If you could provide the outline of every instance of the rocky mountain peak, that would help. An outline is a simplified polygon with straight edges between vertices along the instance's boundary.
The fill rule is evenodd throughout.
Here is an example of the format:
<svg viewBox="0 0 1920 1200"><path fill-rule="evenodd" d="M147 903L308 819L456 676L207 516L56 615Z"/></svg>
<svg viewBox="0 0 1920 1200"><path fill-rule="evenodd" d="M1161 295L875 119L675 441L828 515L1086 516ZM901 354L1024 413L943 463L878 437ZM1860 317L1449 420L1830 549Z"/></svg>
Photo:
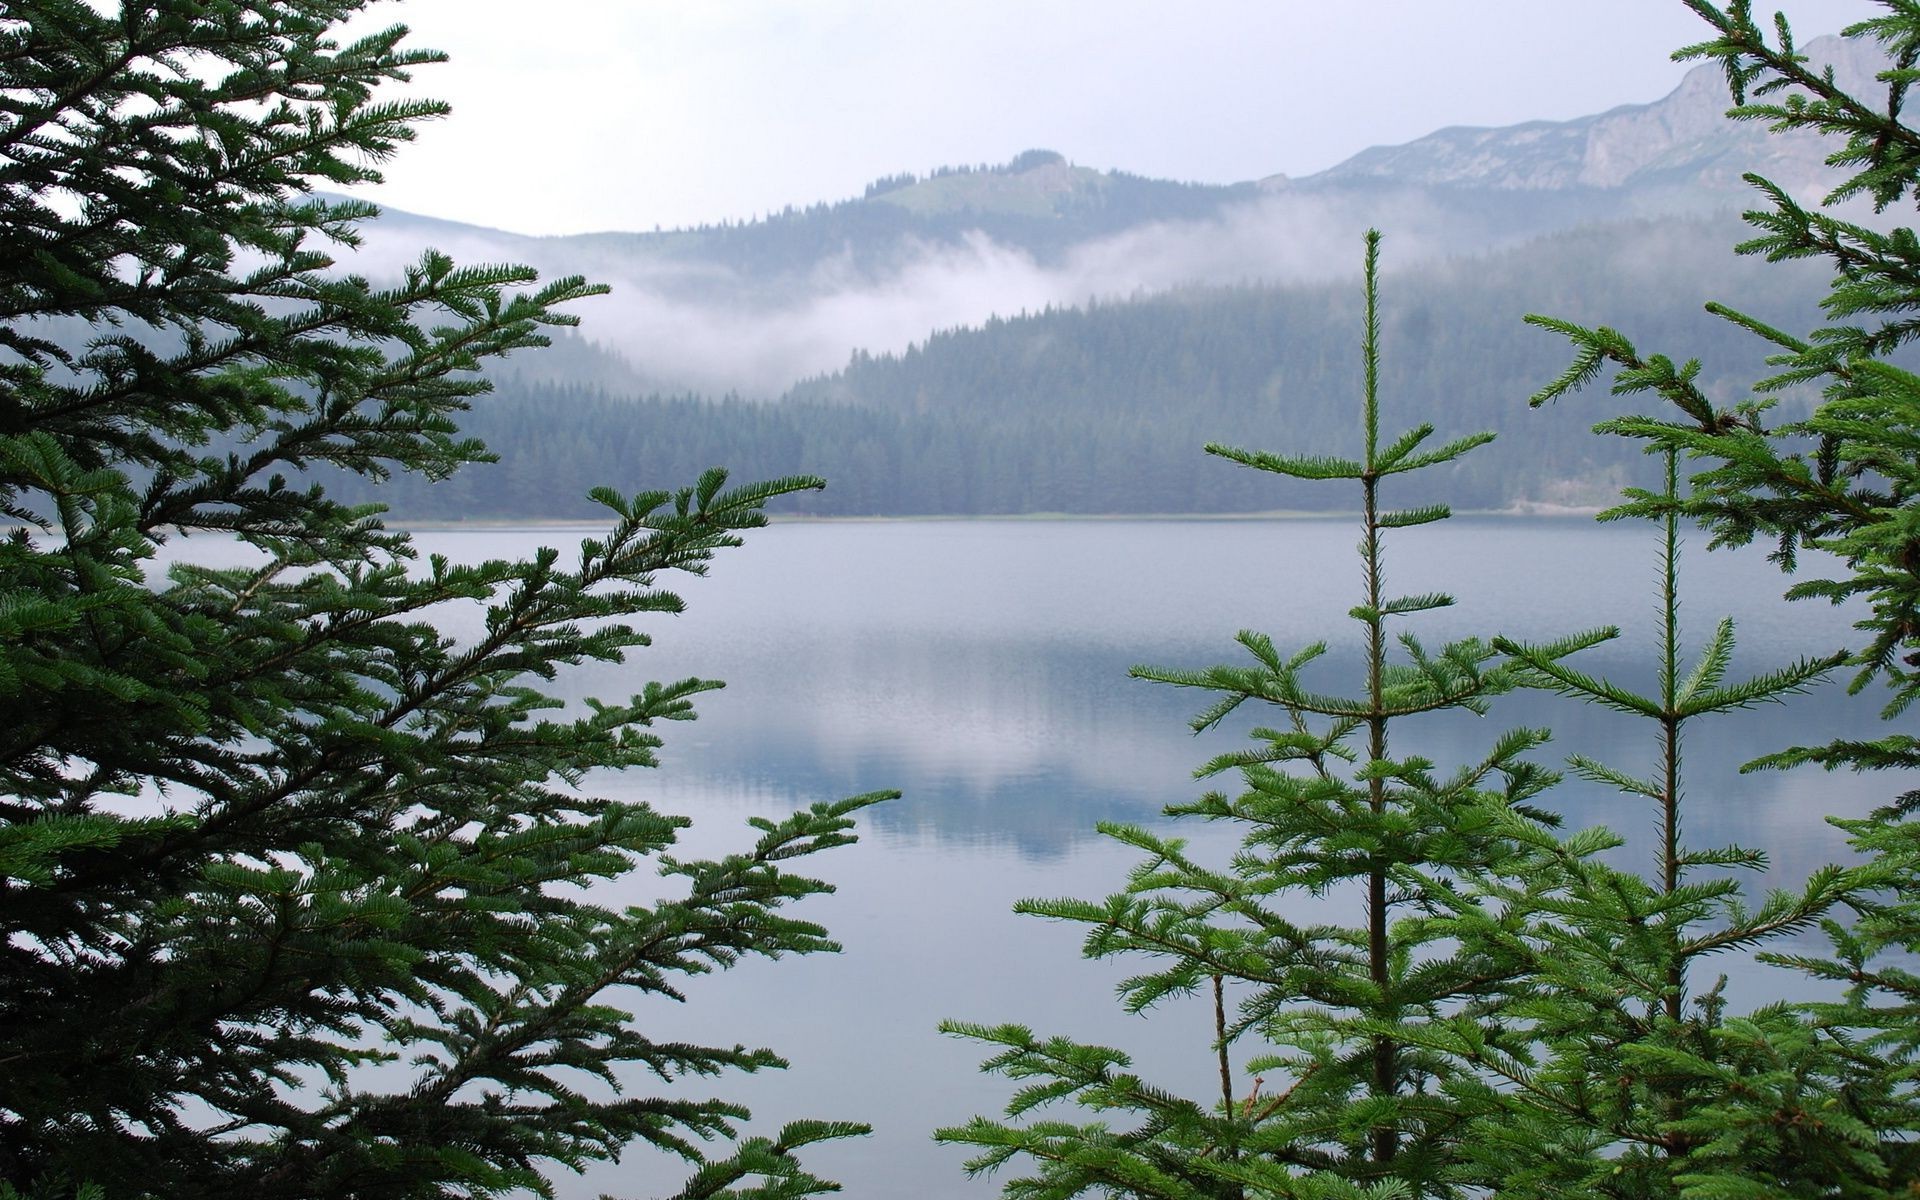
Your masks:
<svg viewBox="0 0 1920 1200"><path fill-rule="evenodd" d="M1704 194L1743 188L1741 173L1756 170L1794 191L1832 186L1833 176L1822 162L1834 147L1817 135L1771 136L1760 122L1729 123L1724 116L1732 104L1720 66L1706 63L1691 70L1670 95L1652 103L1621 106L1604 113L1568 121L1537 121L1500 128L1447 128L1400 146L1371 148L1311 179L1316 184L1383 182L1512 190L1615 189L1643 186L1704 188ZM1802 47L1815 67L1832 66L1837 83L1848 90L1873 95L1875 76L1888 62L1876 45L1827 35Z"/></svg>

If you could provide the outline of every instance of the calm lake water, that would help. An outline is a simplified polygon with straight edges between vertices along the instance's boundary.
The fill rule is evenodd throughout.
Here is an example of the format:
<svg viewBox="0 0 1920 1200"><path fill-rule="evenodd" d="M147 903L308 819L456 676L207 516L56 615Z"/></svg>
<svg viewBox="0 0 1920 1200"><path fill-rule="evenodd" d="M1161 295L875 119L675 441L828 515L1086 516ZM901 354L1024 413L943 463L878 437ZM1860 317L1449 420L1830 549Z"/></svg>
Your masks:
<svg viewBox="0 0 1920 1200"><path fill-rule="evenodd" d="M961 1151L932 1145L930 1130L1002 1107L1011 1087L976 1070L983 1051L935 1032L941 1018L1015 1023L1126 1048L1144 1075L1197 1095L1211 1090L1210 1014L1191 1004L1130 1018L1111 1002L1124 965L1083 963L1078 930L1010 914L1014 901L1031 896L1101 897L1119 888L1134 857L1093 833L1103 818L1165 824L1160 807L1197 794L1190 772L1272 714L1252 714L1196 739L1185 724L1203 697L1126 678L1132 663L1198 667L1244 654L1230 640L1242 627L1268 632L1283 649L1326 638L1325 690L1358 689L1360 627L1345 615L1361 586L1352 521L957 521L776 524L716 561L710 578L672 581L689 603L624 670L577 671L562 684L569 695L623 698L647 678L720 677L728 688L702 699L698 723L668 726L660 770L594 781L599 788L695 818L688 848L715 853L747 842L745 818L882 787L906 793L864 820L862 842L812 862L841 891L803 906L846 945L843 955L758 962L690 983L688 1004L643 1004L636 1017L658 1034L771 1046L791 1059L791 1070L690 1088L749 1102L762 1132L796 1115L861 1120L875 1125L873 1137L815 1149L807 1160L859 1198L994 1196L995 1181L964 1178ZM1388 541L1389 588L1396 594L1447 589L1459 605L1412 622L1428 645L1470 634L1539 638L1614 623L1628 634L1586 655L1586 668L1644 685L1649 680L1657 541L1651 527L1478 517L1407 532ZM1688 744L1688 837L1698 846L1743 841L1771 852L1775 882L1795 881L1846 850L1824 816L1867 812L1896 788L1888 781L1804 771L1738 776L1738 764L1773 747L1820 739L1873 716L1877 702L1832 684L1809 697L1708 723ZM1740 622L1734 678L1848 644L1850 615L1822 605L1780 603L1783 580L1758 552L1688 555L1683 609L1692 646L1725 614ZM1451 716L1405 726L1395 745L1447 762L1482 753L1501 730L1519 724L1552 726L1551 758L1578 751L1631 770L1652 761L1651 734L1626 720L1529 693L1499 702L1488 719ZM573 546L587 529L423 532L420 548L467 560ZM686 1174L677 1164L641 1154L560 1185L563 1196L671 1194ZM1568 785L1556 795L1570 822L1638 829L1636 805L1587 785ZM1736 989L1755 999L1791 994L1799 981L1731 961ZM1186 831L1202 856L1225 857L1234 831L1197 825ZM636 900L654 895L647 875L620 883ZM1651 838L1640 836L1621 855L1646 861Z"/></svg>

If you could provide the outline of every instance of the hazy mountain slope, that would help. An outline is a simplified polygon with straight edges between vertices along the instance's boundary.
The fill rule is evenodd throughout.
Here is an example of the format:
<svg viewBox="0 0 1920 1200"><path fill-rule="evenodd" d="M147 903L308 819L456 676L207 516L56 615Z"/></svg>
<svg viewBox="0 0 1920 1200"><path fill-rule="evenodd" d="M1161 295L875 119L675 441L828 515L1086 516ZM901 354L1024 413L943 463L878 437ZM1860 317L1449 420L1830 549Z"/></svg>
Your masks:
<svg viewBox="0 0 1920 1200"><path fill-rule="evenodd" d="M1322 506L1327 493L1206 460L1200 449L1209 440L1278 449L1337 453L1354 448L1353 399L1360 387L1358 285L1341 282L1178 290L1124 302L1054 309L937 334L897 355L858 355L844 370L805 382L777 403L625 396L605 391L513 383L479 405L464 426L503 455L502 465L466 472L447 487L390 489L372 494L411 516L584 515L586 488L605 481L628 489L686 480L715 463L752 477L812 471L830 479L828 492L799 501L807 511L836 514L1224 512ZM1390 262L1385 277L1383 396L1392 425L1433 421L1442 437L1491 427L1501 438L1439 483L1431 497L1470 507L1601 501L1648 466L1636 446L1587 432L1618 404L1600 394L1535 414L1524 399L1566 364L1565 344L1520 322L1529 311L1618 323L1647 350L1703 358L1705 387L1728 401L1763 370L1764 345L1701 309L1708 297L1738 297L1761 318L1795 328L1807 324L1822 286L1818 271L1768 266L1724 251L1738 225L1720 221L1614 223L1556 235L1493 255L1410 267Z"/></svg>
<svg viewBox="0 0 1920 1200"><path fill-rule="evenodd" d="M1485 251L1590 222L1740 209L1752 199L1739 173L1756 168L1802 190L1827 184L1816 140L1769 138L1759 127L1724 121L1727 95L1715 68L1702 66L1667 98L1569 122L1441 131L1403 146L1370 149L1320 175L1220 187L1155 180L1079 166L1050 151L1031 151L997 167L951 168L878 180L860 197L770 215L762 220L673 231L528 238L392 212L370 232L361 270L392 270L426 241L466 261L525 260L549 273L580 273L613 285L614 296L585 310L585 335L630 363L635 377L659 388L776 396L796 379L835 369L855 350L897 353L937 328L983 323L988 317L1185 287L1342 278L1352 273L1352 245L1370 224L1391 232L1399 264ZM1873 50L1827 37L1807 45L1852 83L1872 73Z"/></svg>

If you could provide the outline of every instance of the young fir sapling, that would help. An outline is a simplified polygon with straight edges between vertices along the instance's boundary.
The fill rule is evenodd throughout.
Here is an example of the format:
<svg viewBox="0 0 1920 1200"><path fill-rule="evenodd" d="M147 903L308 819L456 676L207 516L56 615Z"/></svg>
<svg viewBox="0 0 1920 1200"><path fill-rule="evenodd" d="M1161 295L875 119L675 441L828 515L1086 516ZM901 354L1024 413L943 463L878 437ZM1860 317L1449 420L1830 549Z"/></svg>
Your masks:
<svg viewBox="0 0 1920 1200"><path fill-rule="evenodd" d="M1136 667L1135 676L1217 694L1192 725L1207 731L1249 700L1272 707L1280 721L1251 731L1254 746L1217 756L1196 772L1203 778L1236 773L1244 790L1167 807L1169 817L1233 822L1242 831L1238 853L1220 867L1197 861L1182 839L1133 825L1102 824L1102 833L1147 855L1122 890L1104 901L1024 900L1016 911L1085 925L1087 957L1144 956L1151 964L1121 985L1122 1004L1139 1013L1169 996L1205 992L1213 997L1216 1095L1190 1099L1134 1075L1123 1051L1006 1026L946 1022L943 1029L997 1048L984 1068L1023 1082L1001 1121L980 1117L935 1136L980 1149L968 1167L982 1173L1024 1157L1034 1174L1007 1182L1007 1196L1225 1197L1255 1194L1446 1195L1452 1151L1472 1113L1456 1099L1460 1060L1428 1050L1422 1025L1480 1011L1497 992L1499 964L1433 931L1445 874L1503 876L1516 859L1507 836L1486 815L1490 808L1541 821L1529 803L1555 776L1522 757L1548 736L1533 728L1507 732L1479 759L1447 773L1417 755L1394 756L1390 734L1417 716L1453 710L1483 711L1487 698L1512 686L1517 671L1477 638L1430 650L1409 632L1389 651L1389 624L1453 603L1440 592L1396 596L1387 591L1383 547L1389 532L1446 519L1446 505L1383 509L1385 481L1454 461L1493 436L1479 433L1423 450L1434 429L1425 423L1390 441L1380 435L1377 232L1366 236L1361 457L1287 456L1209 445L1209 452L1276 475L1359 484L1363 594L1350 613L1363 629L1364 657L1358 694L1321 693L1309 680L1325 641L1286 654L1258 632L1238 635L1252 663L1193 671ZM1349 899L1365 913L1359 925L1311 922L1298 915L1313 896ZM1096 1117L1082 1124L1041 1114L1041 1106L1069 1100ZM1395 872L1415 863L1437 870L1409 887ZM1230 1051L1247 1057L1253 1084L1236 1083ZM1597 633L1555 649L1566 654L1605 635Z"/></svg>
<svg viewBox="0 0 1920 1200"><path fill-rule="evenodd" d="M1812 926L1856 884L1847 871L1824 866L1797 892L1778 891L1750 912L1734 870L1764 870L1767 856L1753 848L1691 848L1683 838L1683 731L1698 719L1796 695L1839 663L1841 655L1803 660L1739 683L1725 683L1734 648L1734 623L1722 619L1689 669L1682 660L1679 616L1680 548L1676 458L1668 453L1662 492L1631 490L1630 499L1662 505L1654 690L1647 695L1575 668L1556 647L1494 642L1520 670L1520 681L1651 723L1655 746L1653 771L1643 777L1577 754L1568 761L1575 774L1648 804L1655 850L1652 878L1611 866L1599 856L1624 842L1605 828L1582 831L1563 841L1539 826L1489 812L1517 845L1531 847L1532 865L1511 875L1463 877L1458 892L1438 892L1456 914L1436 925L1494 964L1506 980L1499 1020L1518 1039L1491 1045L1476 1017L1457 1017L1423 1029L1427 1049L1472 1065L1464 1086L1480 1092L1486 1109L1462 1144L1457 1178L1505 1196L1711 1196L1743 1179L1768 1195L1797 1195L1808 1180L1870 1175L1855 1145L1797 1119L1825 1067L1781 1057L1799 1018L1777 1005L1731 1020L1724 979L1699 990L1696 964L1713 956L1749 951ZM1433 886L1432 869L1414 864L1397 873L1408 887ZM1780 1033L1770 1055L1753 1040ZM1729 1097L1746 1112L1728 1114Z"/></svg>
<svg viewBox="0 0 1920 1200"><path fill-rule="evenodd" d="M1712 33L1675 56L1715 61L1724 68L1737 119L1765 122L1773 133L1828 137L1836 183L1817 206L1759 175L1747 175L1761 202L1746 216L1756 235L1736 249L1771 261L1824 260L1834 271L1821 325L1801 336L1722 303L1707 308L1772 345L1772 373L1754 383L1751 397L1726 405L1700 387L1697 363L1643 350L1618 329L1534 316L1530 321L1567 338L1575 348L1574 364L1536 402L1571 391L1615 366L1621 382L1659 397L1661 409L1608 421L1602 429L1684 457L1690 473L1684 497L1630 496L1620 512L1659 518L1675 505L1722 546L1770 541L1774 560L1791 573L1807 549L1829 553L1831 577L1802 579L1786 590L1788 599L1858 600L1866 605L1850 691L1886 685L1885 723L1817 745L1776 751L1749 765L1756 768L1815 763L1831 768L1888 774L1894 799L1866 819L1836 820L1863 857L1844 907L1824 918L1831 955L1763 948L1757 956L1846 989L1841 1000L1799 1006L1794 1021L1767 1032L1749 1030L1752 1053L1776 1066L1728 1091L1716 1134L1742 1158L1801 1170L1813 1194L1892 1195L1920 1187L1920 989L1912 965L1920 951L1920 856L1914 821L1917 793L1900 778L1920 765L1920 739L1900 725L1920 692L1920 381L1910 359L1920 304L1920 245L1911 226L1887 219L1889 209L1920 198L1920 134L1909 124L1907 102L1920 62L1920 10L1897 0L1879 0L1880 14L1844 29L1843 37L1876 43L1886 59L1873 87L1850 90L1808 56L1783 16L1756 23L1750 1L1685 0ZM1829 1140L1834 1163L1823 1186L1809 1146L1791 1144L1810 1135ZM1870 203L1877 219L1852 219L1836 205ZM1740 1191L1726 1179L1697 1186ZM1757 1149L1739 1151L1740 1136L1757 1140Z"/></svg>

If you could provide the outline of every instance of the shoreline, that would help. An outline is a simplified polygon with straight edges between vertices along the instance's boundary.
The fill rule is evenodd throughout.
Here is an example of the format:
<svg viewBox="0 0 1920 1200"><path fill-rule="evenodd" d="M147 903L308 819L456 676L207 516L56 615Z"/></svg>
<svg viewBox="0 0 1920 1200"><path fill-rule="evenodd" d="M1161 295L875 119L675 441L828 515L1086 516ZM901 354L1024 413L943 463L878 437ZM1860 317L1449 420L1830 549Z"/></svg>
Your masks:
<svg viewBox="0 0 1920 1200"><path fill-rule="evenodd" d="M845 515L769 513L769 525L800 524L874 524L980 522L1114 523L1119 522L1171 523L1351 520L1360 510L1271 510L1254 512L1188 513L1130 513L1114 514L1049 512L1006 514ZM394 529L436 531L598 527L600 522L593 518L488 517L484 518L387 519L386 524ZM1453 517L1541 520L1590 519L1606 506L1568 505L1529 502L1496 509L1466 509L1454 511Z"/></svg>
<svg viewBox="0 0 1920 1200"><path fill-rule="evenodd" d="M808 524L878 524L984 522L1021 523L1121 523L1273 522L1354 519L1360 510L1271 510L1258 512L1097 514L1050 512L1013 514L842 515L768 513L769 525ZM414 519L383 517L386 528L410 532L481 532L522 529L591 530L602 528L606 522L599 518L488 517L480 518L430 518ZM1539 502L1524 502L1497 509L1456 509L1454 517L1529 520L1592 519L1605 506L1567 505ZM0 535L22 529L34 534L37 528L16 523L0 523Z"/></svg>

